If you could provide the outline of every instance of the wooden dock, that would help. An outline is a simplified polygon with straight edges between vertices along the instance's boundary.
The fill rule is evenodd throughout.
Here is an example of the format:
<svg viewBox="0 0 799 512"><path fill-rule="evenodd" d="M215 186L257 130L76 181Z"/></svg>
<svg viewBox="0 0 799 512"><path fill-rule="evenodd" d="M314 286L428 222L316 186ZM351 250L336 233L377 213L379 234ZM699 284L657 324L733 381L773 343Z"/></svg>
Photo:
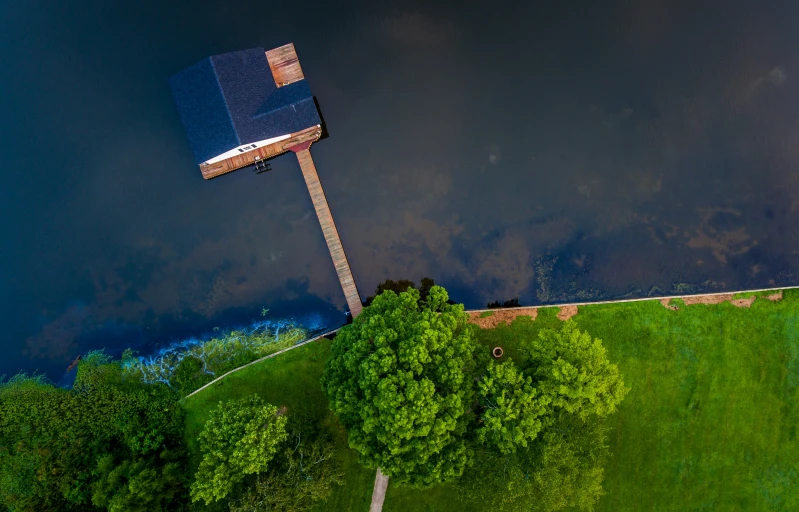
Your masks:
<svg viewBox="0 0 799 512"><path fill-rule="evenodd" d="M362 309L362 303L346 257L331 213L313 161L309 149L311 141L289 148L296 153L309 192L330 253L351 314L353 318L359 315Z"/></svg>
<svg viewBox="0 0 799 512"><path fill-rule="evenodd" d="M203 176L207 180L247 166L252 165L258 160L262 161L267 160L288 151L290 147L309 141L316 141L321 137L322 131L321 126L314 126L295 133L291 134L289 138L261 147L256 148L230 157L224 160L211 164L204 163L199 166Z"/></svg>
<svg viewBox="0 0 799 512"><path fill-rule="evenodd" d="M323 136L321 113L311 117L311 99L318 111L316 100L304 89L299 90L300 95L292 100L293 94L274 96L269 84L251 80L247 87L237 85L226 94L227 87L221 84L236 79L229 76L223 80L217 74L204 80L221 90L225 107L209 105L196 95L195 75L187 69L173 77L173 87L184 122L205 119L210 114L228 116L238 147L223 147L224 151L199 164L203 178L208 180L254 164L257 173L268 170L266 161L288 151L296 154L351 314L354 318L362 312L361 299L356 286L314 164L309 151L310 145ZM230 60L232 68L245 79L251 73L264 73L266 63L277 89L304 80L304 76L293 42L264 52L265 63L254 57L251 50L237 52L245 61ZM282 113L274 120L282 129L267 123L257 123L260 131L243 138L257 137L256 141L248 140L242 144L242 134L233 119L245 109L252 109L251 101L256 96L262 99L265 93L268 99L277 100L276 108L266 113L286 109L289 116L293 108L296 119L289 121ZM198 139L214 147L220 143L201 131ZM186 118L184 110L193 112L199 110L200 118L193 113ZM216 56L208 60L215 67ZM299 114L295 105L303 105Z"/></svg>
<svg viewBox="0 0 799 512"><path fill-rule="evenodd" d="M293 134L289 138L239 154L213 164L200 164L204 179L210 179L253 164L257 161L263 161L291 150L296 154L330 253L348 305L353 318L360 314L362 307L361 299L357 289L335 225L314 164L309 149L310 145L322 136L321 126L315 126Z"/></svg>

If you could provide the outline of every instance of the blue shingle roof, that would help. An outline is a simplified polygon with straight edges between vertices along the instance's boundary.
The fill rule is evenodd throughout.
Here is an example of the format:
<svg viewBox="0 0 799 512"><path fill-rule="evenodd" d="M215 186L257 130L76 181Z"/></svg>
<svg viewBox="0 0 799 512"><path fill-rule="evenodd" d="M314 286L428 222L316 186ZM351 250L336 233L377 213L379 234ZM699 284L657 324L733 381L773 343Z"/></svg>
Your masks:
<svg viewBox="0 0 799 512"><path fill-rule="evenodd" d="M320 118L307 82L302 80L277 88L262 47L214 56L209 57L171 77L170 85L197 164L205 161L240 145L283 135L321 124Z"/></svg>

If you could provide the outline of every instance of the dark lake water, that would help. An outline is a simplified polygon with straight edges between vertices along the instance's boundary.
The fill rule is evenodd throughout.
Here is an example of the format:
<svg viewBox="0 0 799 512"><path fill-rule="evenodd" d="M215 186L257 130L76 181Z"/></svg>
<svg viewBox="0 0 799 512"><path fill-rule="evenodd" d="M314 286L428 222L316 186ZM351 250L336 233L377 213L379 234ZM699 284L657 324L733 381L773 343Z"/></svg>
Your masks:
<svg viewBox="0 0 799 512"><path fill-rule="evenodd" d="M293 42L331 135L311 149L360 292L365 299L383 279L432 277L469 308L518 296L522 305L777 286L797 284L799 181L799 2L610 2L433 4L429 2L51 2L11 0L0 3L0 39L3 48L0 111L3 162L0 189L0 310L2 314L0 374L39 370L57 381L76 354L101 347L115 354L130 345L146 352L178 339L250 322L267 306L271 315L336 327L343 323L344 299L296 159L289 154L274 161L271 172L255 176L249 169L204 182L193 160L168 87L167 77L208 55Z"/></svg>

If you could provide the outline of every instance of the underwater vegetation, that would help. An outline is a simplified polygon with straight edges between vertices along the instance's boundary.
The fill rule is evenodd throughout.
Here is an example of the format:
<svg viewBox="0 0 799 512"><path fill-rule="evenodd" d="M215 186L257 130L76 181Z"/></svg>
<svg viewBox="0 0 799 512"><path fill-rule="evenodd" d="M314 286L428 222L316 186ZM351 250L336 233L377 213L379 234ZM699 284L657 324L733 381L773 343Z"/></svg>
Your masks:
<svg viewBox="0 0 799 512"><path fill-rule="evenodd" d="M190 338L175 342L148 356L137 356L132 349L125 350L122 355L121 366L125 375L133 376L148 384L160 382L184 394L190 393L222 373L303 341L323 329L318 317L310 316L303 324L291 319L274 320L270 319L257 320L250 325L222 332L216 327L213 332L221 332L206 339ZM261 316L265 316L268 310L264 309Z"/></svg>

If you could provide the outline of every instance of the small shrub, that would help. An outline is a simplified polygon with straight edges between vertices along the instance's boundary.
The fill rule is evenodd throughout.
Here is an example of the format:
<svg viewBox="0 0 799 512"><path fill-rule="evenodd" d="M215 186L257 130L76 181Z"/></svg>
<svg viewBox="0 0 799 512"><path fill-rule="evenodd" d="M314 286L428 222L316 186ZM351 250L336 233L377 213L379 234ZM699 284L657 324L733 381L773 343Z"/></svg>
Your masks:
<svg viewBox="0 0 799 512"><path fill-rule="evenodd" d="M520 307L519 299L518 297L510 299L500 303L499 301L494 301L487 304L487 308L495 309L496 308L505 308Z"/></svg>

